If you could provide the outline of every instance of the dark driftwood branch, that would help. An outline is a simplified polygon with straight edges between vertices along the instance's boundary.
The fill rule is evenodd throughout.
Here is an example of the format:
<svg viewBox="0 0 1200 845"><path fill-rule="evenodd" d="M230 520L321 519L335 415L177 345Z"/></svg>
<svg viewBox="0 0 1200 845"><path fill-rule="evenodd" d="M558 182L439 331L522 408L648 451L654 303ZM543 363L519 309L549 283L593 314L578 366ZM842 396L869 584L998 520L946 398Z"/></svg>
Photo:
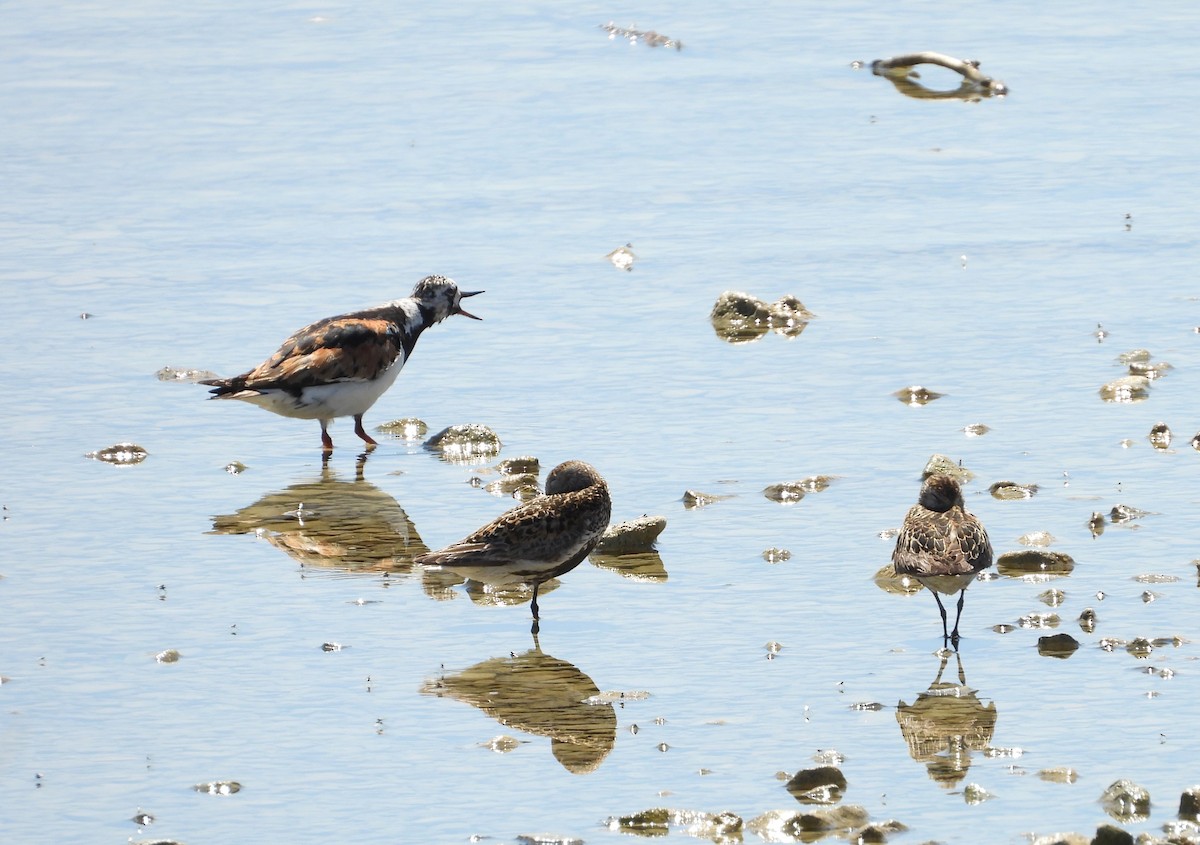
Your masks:
<svg viewBox="0 0 1200 845"><path fill-rule="evenodd" d="M871 66L873 74L888 78L893 81L911 79L913 66L921 64L935 64L949 69L962 75L965 81L963 87L972 89L985 96L1003 96L1008 93L1007 88L1003 82L986 76L979 71L979 62L963 60L935 52L926 51L896 56L873 62ZM952 92L952 95L959 95L960 92Z"/></svg>

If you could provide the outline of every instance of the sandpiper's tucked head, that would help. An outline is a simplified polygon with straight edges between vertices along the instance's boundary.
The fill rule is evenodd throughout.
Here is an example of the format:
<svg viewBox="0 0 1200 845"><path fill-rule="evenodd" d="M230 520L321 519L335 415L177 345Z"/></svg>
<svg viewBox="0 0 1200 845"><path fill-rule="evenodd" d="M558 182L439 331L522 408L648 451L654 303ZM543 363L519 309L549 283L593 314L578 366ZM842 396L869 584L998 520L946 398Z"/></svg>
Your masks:
<svg viewBox="0 0 1200 845"><path fill-rule="evenodd" d="M919 504L928 510L941 513L945 512L956 506L961 509L965 508L964 502L960 486L956 480L949 476L943 475L934 475L927 478L922 486L919 498Z"/></svg>
<svg viewBox="0 0 1200 845"><path fill-rule="evenodd" d="M596 484L605 485L604 480L597 470L588 463L577 460L571 460L558 465L548 474L545 485L545 493L549 495L574 492L586 489Z"/></svg>
<svg viewBox="0 0 1200 845"><path fill-rule="evenodd" d="M461 292L454 281L443 276L426 276L416 284L411 296L420 304L422 308L431 312L431 324L436 324L454 314L459 314L477 320L482 319L467 312L461 306L461 299L477 295L483 291Z"/></svg>

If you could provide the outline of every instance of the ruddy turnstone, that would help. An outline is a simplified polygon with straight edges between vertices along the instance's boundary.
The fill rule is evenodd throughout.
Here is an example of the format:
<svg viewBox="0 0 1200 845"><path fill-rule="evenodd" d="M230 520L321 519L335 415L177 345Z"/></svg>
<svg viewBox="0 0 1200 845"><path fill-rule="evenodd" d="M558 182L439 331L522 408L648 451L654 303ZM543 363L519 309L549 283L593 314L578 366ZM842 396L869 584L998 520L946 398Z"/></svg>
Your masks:
<svg viewBox="0 0 1200 845"><path fill-rule="evenodd" d="M573 460L558 465L547 476L544 494L505 513L459 542L416 558L415 563L441 567L473 580L500 587L528 586L532 588L533 633L537 633L539 616L537 598L540 585L577 567L595 547L610 522L611 502L607 485L595 468L583 461Z"/></svg>
<svg viewBox="0 0 1200 845"><path fill-rule="evenodd" d="M335 417L354 416L356 433L369 447L377 444L363 429L362 416L394 382L409 357L422 331L454 314L480 319L461 308L461 299L483 292L461 292L453 281L441 276L428 276L416 284L411 296L368 309L322 319L293 333L272 356L250 371L232 378L203 380L199 383L213 387L211 398L244 400L286 417L320 420L322 445L327 454L334 446L327 427Z"/></svg>
<svg viewBox="0 0 1200 845"><path fill-rule="evenodd" d="M892 559L897 574L913 576L933 593L941 614L944 638L957 645L959 638L958 626L965 598L965 590L981 571L992 565L993 553L987 533L978 519L966 511L961 490L957 481L947 475L932 475L925 480L921 489L918 503L909 510L898 536ZM952 632L947 633L947 613L938 593L949 595L959 594L955 624Z"/></svg>

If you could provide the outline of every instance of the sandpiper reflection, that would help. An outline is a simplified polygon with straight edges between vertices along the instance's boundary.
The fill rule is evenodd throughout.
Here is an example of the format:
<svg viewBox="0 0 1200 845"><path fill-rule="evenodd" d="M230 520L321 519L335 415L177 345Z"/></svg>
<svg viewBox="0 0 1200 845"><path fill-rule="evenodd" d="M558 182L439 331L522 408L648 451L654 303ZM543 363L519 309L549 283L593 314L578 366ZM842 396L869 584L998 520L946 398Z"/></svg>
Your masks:
<svg viewBox="0 0 1200 845"><path fill-rule="evenodd" d="M952 788L966 776L970 765L970 751L981 751L990 745L998 718L994 702L984 707L977 697L977 691L967 686L961 659L957 652L942 648L937 676L926 691L918 694L912 705L899 701L896 717L912 758L926 765L930 777L944 787ZM956 658L959 683L943 682L942 677L951 654Z"/></svg>
<svg viewBox="0 0 1200 845"><path fill-rule="evenodd" d="M488 659L454 674L446 674L422 684L421 694L452 698L478 708L507 727L550 738L552 754L565 769L578 775L596 770L615 745L617 721L612 702L598 700L600 691L592 679L572 664L544 653L535 634L532 648L522 654Z"/></svg>
<svg viewBox="0 0 1200 845"><path fill-rule="evenodd" d="M357 461L354 480L342 480L326 462L316 479L295 483L278 492L271 493L232 514L213 516L213 534L257 534L304 566L367 573L409 574L414 571L413 558L428 551L409 517L393 497L364 478L365 454ZM421 570L424 590L434 598L452 598L451 588L463 579L452 574Z"/></svg>

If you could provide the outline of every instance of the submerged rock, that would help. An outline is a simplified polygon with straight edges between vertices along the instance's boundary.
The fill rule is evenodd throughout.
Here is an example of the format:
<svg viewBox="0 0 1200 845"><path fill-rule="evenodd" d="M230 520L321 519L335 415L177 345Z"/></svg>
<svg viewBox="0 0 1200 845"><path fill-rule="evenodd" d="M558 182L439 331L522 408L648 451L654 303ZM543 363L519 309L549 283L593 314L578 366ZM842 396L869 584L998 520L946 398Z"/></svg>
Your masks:
<svg viewBox="0 0 1200 845"><path fill-rule="evenodd" d="M705 493L693 490L686 490L682 498L685 508L690 509L700 508L721 500L733 498L733 495L711 494Z"/></svg>
<svg viewBox="0 0 1200 845"><path fill-rule="evenodd" d="M978 437L987 434L991 429L985 424L977 423L965 426L962 430L967 437Z"/></svg>
<svg viewBox="0 0 1200 845"><path fill-rule="evenodd" d="M123 442L85 454L87 458L115 465L127 466L139 464L148 457L148 451L139 445L128 442Z"/></svg>
<svg viewBox="0 0 1200 845"><path fill-rule="evenodd" d="M1150 796L1147 790L1127 779L1119 779L1112 784L1101 794L1100 801L1106 813L1118 821L1125 823L1142 822L1148 819L1150 812Z"/></svg>
<svg viewBox="0 0 1200 845"><path fill-rule="evenodd" d="M155 373L157 380L171 382L183 382L196 383L202 380L217 378L217 374L211 371L200 369L165 366Z"/></svg>
<svg viewBox="0 0 1200 845"><path fill-rule="evenodd" d="M626 816L609 818L607 825L610 830L643 835L665 835L669 832L670 812L667 808L653 808Z"/></svg>
<svg viewBox="0 0 1200 845"><path fill-rule="evenodd" d="M429 450L439 452L444 460L454 463L476 463L495 456L502 449L502 443L498 437L491 429L483 425L470 423L449 426L436 434L424 443L424 447Z"/></svg>
<svg viewBox="0 0 1200 845"><path fill-rule="evenodd" d="M1074 560L1067 554L1060 552L1030 549L1001 554L996 561L997 570L1002 575L1013 577L1026 577L1040 580L1068 575L1074 570Z"/></svg>
<svg viewBox="0 0 1200 845"><path fill-rule="evenodd" d="M1034 531L1021 536L1017 541L1026 546L1043 548L1054 544L1058 540L1053 535L1045 531Z"/></svg>
<svg viewBox="0 0 1200 845"><path fill-rule="evenodd" d="M537 476L540 472L540 463L538 458L531 456L521 456L500 461L493 469L503 475L510 475L531 474Z"/></svg>
<svg viewBox="0 0 1200 845"><path fill-rule="evenodd" d="M770 306L770 324L773 331L786 337L793 338L801 334L815 315L805 307L801 301L794 296L788 295L782 297Z"/></svg>
<svg viewBox="0 0 1200 845"><path fill-rule="evenodd" d="M790 482L771 485L763 489L763 495L770 500L786 504L794 503L803 499L805 492L800 482Z"/></svg>
<svg viewBox="0 0 1200 845"><path fill-rule="evenodd" d="M1133 836L1128 832L1114 826L1105 824L1098 828L1095 836L1091 841L1091 845L1132 845L1135 841Z"/></svg>
<svg viewBox="0 0 1200 845"><path fill-rule="evenodd" d="M784 786L792 796L802 803L831 804L839 802L843 792L847 787L846 778L836 766L820 766L815 768L798 771Z"/></svg>
<svg viewBox="0 0 1200 845"><path fill-rule="evenodd" d="M786 549L772 547L763 551L761 555L766 562L774 564L784 562L791 559L792 553Z"/></svg>
<svg viewBox="0 0 1200 845"><path fill-rule="evenodd" d="M1039 488L1036 484L1023 485L1009 481L1002 481L991 484L989 491L993 498L1000 500L1019 500L1032 498L1037 492Z"/></svg>
<svg viewBox="0 0 1200 845"><path fill-rule="evenodd" d="M1178 813L1178 818L1196 821L1200 821L1200 784L1186 789L1181 795Z"/></svg>
<svg viewBox="0 0 1200 845"><path fill-rule="evenodd" d="M1069 658L1080 647L1080 643L1071 635L1064 633L1060 633L1050 636L1044 636L1039 638L1037 646L1039 655L1064 659Z"/></svg>
<svg viewBox="0 0 1200 845"><path fill-rule="evenodd" d="M667 525L667 519L662 516L645 516L612 525L605 531L595 549L596 553L611 555L640 553L653 550L655 542Z"/></svg>
<svg viewBox="0 0 1200 845"><path fill-rule="evenodd" d="M769 331L771 319L770 307L762 300L748 293L737 291L726 291L720 294L710 313L710 321L718 337L727 342L736 344L758 340Z"/></svg>
<svg viewBox="0 0 1200 845"><path fill-rule="evenodd" d="M1073 768L1064 766L1041 769L1037 774L1040 779L1052 783L1072 784L1076 782L1078 778L1078 773Z"/></svg>
<svg viewBox="0 0 1200 845"><path fill-rule="evenodd" d="M957 462L944 454L934 454L929 459L922 472L922 480L926 479L933 475L947 475L962 484L969 482L975 477L974 473L963 467Z"/></svg>
<svg viewBox="0 0 1200 845"><path fill-rule="evenodd" d="M1108 516L1110 521L1115 524L1120 524L1134 520L1151 514L1151 512L1122 504L1117 504L1111 510Z"/></svg>
<svg viewBox="0 0 1200 845"><path fill-rule="evenodd" d="M1144 401L1148 396L1148 388L1151 380L1144 376L1129 375L1114 380L1102 386L1099 391L1101 397L1104 401L1114 403L1130 403Z"/></svg>
<svg viewBox="0 0 1200 845"><path fill-rule="evenodd" d="M730 290L720 294L710 313L710 321L718 337L730 343L743 343L758 340L770 330L791 339L800 335L814 316L796 296L788 295L769 305L761 299L748 293Z"/></svg>
<svg viewBox="0 0 1200 845"><path fill-rule="evenodd" d="M193 789L198 792L222 796L235 794L241 790L241 784L235 781L216 781L194 785Z"/></svg>
<svg viewBox="0 0 1200 845"><path fill-rule="evenodd" d="M920 385L910 385L902 388L891 394L909 406L922 406L942 397L946 394L936 392L928 389Z"/></svg>
<svg viewBox="0 0 1200 845"><path fill-rule="evenodd" d="M418 418L402 418L383 423L376 427L376 431L401 439L409 441L415 441L425 436L428 431L428 427L426 423Z"/></svg>
<svg viewBox="0 0 1200 845"><path fill-rule="evenodd" d="M1160 422L1152 426L1148 438L1151 445L1157 450L1164 451L1169 449L1172 439L1172 433L1166 423Z"/></svg>
<svg viewBox="0 0 1200 845"><path fill-rule="evenodd" d="M632 272L634 261L638 258L632 251L632 243L627 243L626 245L616 248L605 256L617 269Z"/></svg>
<svg viewBox="0 0 1200 845"><path fill-rule="evenodd" d="M837 832L848 832L864 825L869 821L869 815L865 808L857 805L845 805L838 807L800 812L781 810L769 811L747 822L745 827L766 842L810 842L816 838L814 834Z"/></svg>

